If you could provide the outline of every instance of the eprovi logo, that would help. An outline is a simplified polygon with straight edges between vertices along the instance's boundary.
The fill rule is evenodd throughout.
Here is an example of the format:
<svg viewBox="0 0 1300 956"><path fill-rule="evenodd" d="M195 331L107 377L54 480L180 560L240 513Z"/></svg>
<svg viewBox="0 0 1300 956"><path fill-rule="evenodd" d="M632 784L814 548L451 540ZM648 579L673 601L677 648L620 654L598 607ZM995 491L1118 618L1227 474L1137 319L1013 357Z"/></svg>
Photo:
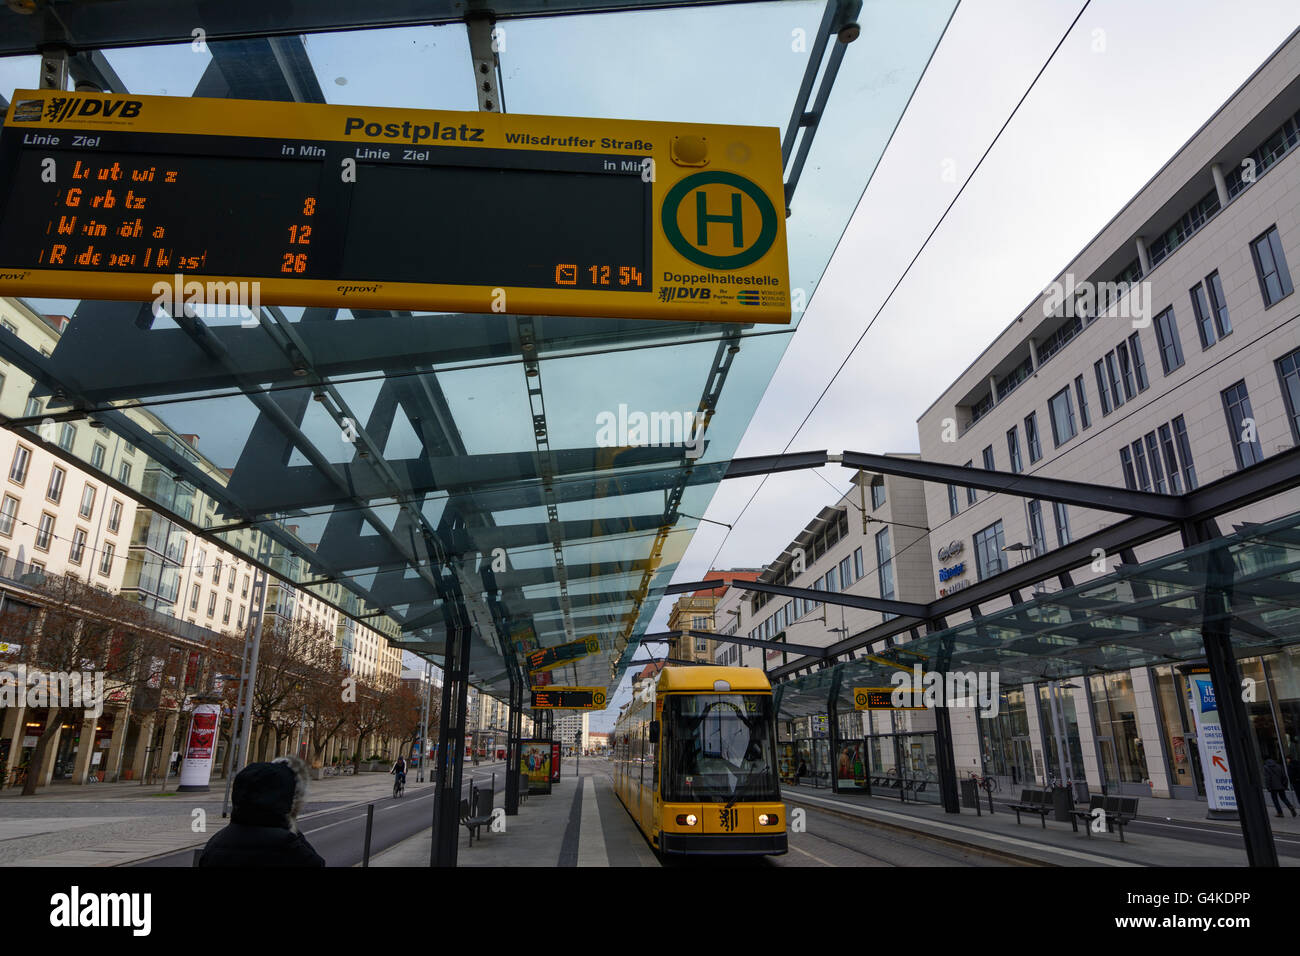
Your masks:
<svg viewBox="0 0 1300 956"><path fill-rule="evenodd" d="M709 171L688 175L669 190L662 208L662 226L666 237L675 250L692 262L711 269L730 270L750 265L762 257L773 246L779 225L774 204L757 184L737 174L721 171Z"/></svg>

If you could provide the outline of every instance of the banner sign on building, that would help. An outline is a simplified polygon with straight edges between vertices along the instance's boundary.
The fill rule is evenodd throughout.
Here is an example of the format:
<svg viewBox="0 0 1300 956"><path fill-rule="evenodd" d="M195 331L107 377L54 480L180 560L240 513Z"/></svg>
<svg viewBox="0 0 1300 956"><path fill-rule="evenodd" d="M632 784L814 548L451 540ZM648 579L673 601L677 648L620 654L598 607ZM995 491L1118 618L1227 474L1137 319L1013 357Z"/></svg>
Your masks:
<svg viewBox="0 0 1300 956"><path fill-rule="evenodd" d="M548 671L567 663L598 653L600 649L599 638L593 635L576 641L535 651L529 654L527 660L530 672Z"/></svg>
<svg viewBox="0 0 1300 956"><path fill-rule="evenodd" d="M1237 802L1226 754L1214 687L1207 671L1194 671L1188 675L1189 692L1197 733L1208 806L1210 810L1237 811Z"/></svg>

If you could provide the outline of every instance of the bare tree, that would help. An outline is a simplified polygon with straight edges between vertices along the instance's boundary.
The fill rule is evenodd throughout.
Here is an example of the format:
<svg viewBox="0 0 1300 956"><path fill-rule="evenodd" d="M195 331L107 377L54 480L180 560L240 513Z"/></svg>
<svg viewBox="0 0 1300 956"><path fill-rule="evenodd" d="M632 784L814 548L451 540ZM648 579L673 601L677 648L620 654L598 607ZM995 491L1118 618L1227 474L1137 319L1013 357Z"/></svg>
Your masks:
<svg viewBox="0 0 1300 956"><path fill-rule="evenodd" d="M165 665L167 641L162 635L149 629L147 617L139 604L90 586L71 575L46 574L42 583L34 585L35 598L31 605L8 601L0 621L0 627L10 642L21 647L8 661L22 664L33 674L43 675L34 690L45 689L49 715L32 753L22 795L34 795L49 746L65 721L80 723L86 712L70 692L76 681L72 675L101 674L105 686L129 684L140 674L148 674L155 660ZM152 673L158 674L162 668L153 666ZM93 740L83 744L92 747Z"/></svg>

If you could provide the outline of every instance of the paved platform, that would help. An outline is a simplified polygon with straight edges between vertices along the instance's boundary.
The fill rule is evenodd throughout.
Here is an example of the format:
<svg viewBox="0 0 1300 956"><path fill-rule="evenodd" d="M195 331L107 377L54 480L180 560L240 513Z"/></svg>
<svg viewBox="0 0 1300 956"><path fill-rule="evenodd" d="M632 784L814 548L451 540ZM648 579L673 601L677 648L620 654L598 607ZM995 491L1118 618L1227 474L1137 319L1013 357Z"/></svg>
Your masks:
<svg viewBox="0 0 1300 956"><path fill-rule="evenodd" d="M506 832L493 834L485 826L471 848L466 830L459 828L458 867L588 867L659 866L658 860L614 793L608 761L592 760L589 766L585 761L577 778L571 775L561 781L549 795L534 794L521 804L518 816L505 817ZM371 867L428 867L431 833L427 830L371 858ZM495 805L503 805L500 793Z"/></svg>
<svg viewBox="0 0 1300 956"><path fill-rule="evenodd" d="M1205 803L1157 798L1140 798L1137 826L1125 828L1125 842L1121 842L1117 833L1085 834L1082 823L1077 834L1069 824L1048 819L1045 828L1037 816L1021 814L1021 824L997 795L994 800L995 813L988 814L986 797L981 816L964 807L960 814L948 814L935 804L900 801L896 796L871 796L857 792L834 794L829 790L803 786L783 786L783 796L790 809L803 805L868 821L881 826L924 835L1034 863L1067 866L1247 866L1247 858L1237 823L1207 820ZM1281 864L1300 867L1300 821L1288 815L1284 818L1270 817Z"/></svg>

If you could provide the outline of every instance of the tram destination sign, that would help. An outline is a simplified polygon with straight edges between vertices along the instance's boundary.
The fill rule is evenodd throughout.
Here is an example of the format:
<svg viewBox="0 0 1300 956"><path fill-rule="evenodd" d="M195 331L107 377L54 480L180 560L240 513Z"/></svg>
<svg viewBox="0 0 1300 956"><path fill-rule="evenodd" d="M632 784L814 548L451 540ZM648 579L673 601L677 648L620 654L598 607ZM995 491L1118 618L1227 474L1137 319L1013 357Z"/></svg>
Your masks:
<svg viewBox="0 0 1300 956"><path fill-rule="evenodd" d="M557 687L532 691L532 708L537 709L558 709L599 710L605 708L607 697L605 688L597 687Z"/></svg>
<svg viewBox="0 0 1300 956"><path fill-rule="evenodd" d="M896 688L864 687L854 687L854 709L858 711L879 710L926 710L925 706L921 703L921 693L907 690L902 691L903 701L911 701L901 706L895 706L893 698Z"/></svg>
<svg viewBox="0 0 1300 956"><path fill-rule="evenodd" d="M355 308L782 323L791 315L779 134L775 128L416 110L274 102L19 90L14 93L0 137L0 295L155 301L172 285L190 302L230 301L233 282L257 283L258 303Z"/></svg>

